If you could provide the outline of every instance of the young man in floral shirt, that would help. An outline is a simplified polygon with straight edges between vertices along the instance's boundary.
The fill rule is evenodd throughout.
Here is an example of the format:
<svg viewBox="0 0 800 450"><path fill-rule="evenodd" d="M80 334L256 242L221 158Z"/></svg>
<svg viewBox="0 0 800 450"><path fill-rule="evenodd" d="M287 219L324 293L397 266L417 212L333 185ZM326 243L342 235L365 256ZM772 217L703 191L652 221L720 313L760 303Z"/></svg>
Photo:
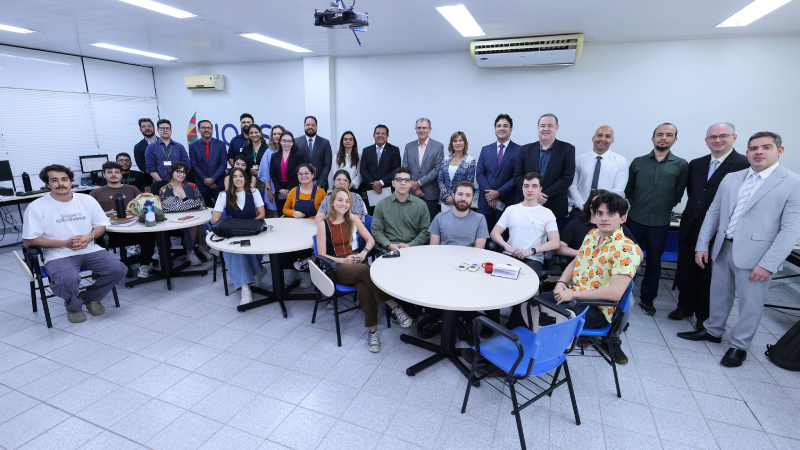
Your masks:
<svg viewBox="0 0 800 450"><path fill-rule="evenodd" d="M614 193L607 193L596 198L591 205L592 221L598 226L587 234L575 259L566 268L553 291L542 294L545 300L560 304L574 300L590 300L619 301L633 278L642 259L642 253L636 244L625 236L621 227L627 218L628 202L619 195ZM578 306L573 310L577 315L586 310L584 327L590 329L603 328L611 322L614 312L614 307ZM620 348L621 340L612 340L616 360L627 362L627 358Z"/></svg>

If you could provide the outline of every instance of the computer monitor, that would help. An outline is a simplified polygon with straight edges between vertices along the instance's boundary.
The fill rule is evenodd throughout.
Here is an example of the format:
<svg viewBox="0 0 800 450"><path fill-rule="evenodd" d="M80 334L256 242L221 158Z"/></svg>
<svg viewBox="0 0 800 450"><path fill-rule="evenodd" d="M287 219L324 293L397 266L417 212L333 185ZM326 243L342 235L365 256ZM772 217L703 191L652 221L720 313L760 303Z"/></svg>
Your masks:
<svg viewBox="0 0 800 450"><path fill-rule="evenodd" d="M102 172L102 165L108 161L108 155L107 154L103 155L98 155L80 156L81 171L84 173L98 172Z"/></svg>

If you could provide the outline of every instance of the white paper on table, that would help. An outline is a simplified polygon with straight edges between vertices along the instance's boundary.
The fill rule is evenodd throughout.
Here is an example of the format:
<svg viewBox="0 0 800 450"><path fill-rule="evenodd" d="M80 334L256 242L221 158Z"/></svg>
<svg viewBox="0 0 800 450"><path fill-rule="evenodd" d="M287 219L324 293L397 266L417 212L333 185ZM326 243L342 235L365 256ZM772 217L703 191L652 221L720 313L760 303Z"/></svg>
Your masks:
<svg viewBox="0 0 800 450"><path fill-rule="evenodd" d="M516 279L518 278L520 272L520 268L515 266L507 265L495 265L492 272L492 276L496 276L505 278Z"/></svg>
<svg viewBox="0 0 800 450"><path fill-rule="evenodd" d="M373 190L367 191L367 194L370 206L374 207L378 202L384 198L391 196L391 188L383 188L382 192L383 193L379 194Z"/></svg>

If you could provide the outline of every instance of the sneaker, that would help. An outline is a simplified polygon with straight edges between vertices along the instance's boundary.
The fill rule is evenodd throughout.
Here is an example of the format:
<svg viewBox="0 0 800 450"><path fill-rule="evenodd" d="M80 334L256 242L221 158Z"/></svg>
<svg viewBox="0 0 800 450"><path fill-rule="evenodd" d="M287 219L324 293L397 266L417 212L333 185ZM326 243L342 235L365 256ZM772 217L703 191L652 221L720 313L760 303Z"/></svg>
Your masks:
<svg viewBox="0 0 800 450"><path fill-rule="evenodd" d="M187 259L190 263L191 266L197 266L203 263L200 260L197 256L195 252L190 252L188 253L187 254Z"/></svg>
<svg viewBox="0 0 800 450"><path fill-rule="evenodd" d="M69 322L74 323L79 323L83 322L87 320L87 318L85 314L82 310L76 312L72 312L68 310L67 311L67 315Z"/></svg>
<svg viewBox="0 0 800 450"><path fill-rule="evenodd" d="M260 287L262 283L262 273L260 272L254 274L254 286L256 287Z"/></svg>
<svg viewBox="0 0 800 450"><path fill-rule="evenodd" d="M252 293L248 284L244 284L242 287L241 292L241 298L240 305L244 305L249 303L252 302Z"/></svg>
<svg viewBox="0 0 800 450"><path fill-rule="evenodd" d="M91 315L96 316L102 315L105 311L104 306L100 302L96 301L86 300L84 297L84 292L80 292L78 295L79 299L82 300L87 309Z"/></svg>
<svg viewBox="0 0 800 450"><path fill-rule="evenodd" d="M288 286L292 284L296 281L298 280L298 274L292 270L288 269L284 269L283 273L285 286Z"/></svg>
<svg viewBox="0 0 800 450"><path fill-rule="evenodd" d="M299 259L293 263L295 269L300 272L308 270L309 259L308 258L300 260L301 259Z"/></svg>
<svg viewBox="0 0 800 450"><path fill-rule="evenodd" d="M474 338L474 331L472 322L464 319L459 319L460 324L458 324L459 338L464 341L468 343L468 345L473 346L475 345Z"/></svg>
<svg viewBox="0 0 800 450"><path fill-rule="evenodd" d="M213 255L205 249L202 245L197 245L196 250L202 254L207 260L209 260L213 259Z"/></svg>
<svg viewBox="0 0 800 450"><path fill-rule="evenodd" d="M615 360L616 364L624 365L628 363L629 361L627 355L624 353L619 344L613 344L612 343L614 352Z"/></svg>
<svg viewBox="0 0 800 450"><path fill-rule="evenodd" d="M329 300L326 306L327 308L328 309L333 310L334 308L334 304L332 300Z"/></svg>
<svg viewBox="0 0 800 450"><path fill-rule="evenodd" d="M656 312L656 309L653 304L653 300L651 299L640 299L639 303L642 310L644 314L653 316Z"/></svg>
<svg viewBox="0 0 800 450"><path fill-rule="evenodd" d="M401 306L399 306L391 311L391 320L395 323L399 324L401 327L406 328L410 327L412 325L413 321L403 309Z"/></svg>
<svg viewBox="0 0 800 450"><path fill-rule="evenodd" d="M127 254L129 257L137 255L140 253L138 246L127 246L126 249Z"/></svg>
<svg viewBox="0 0 800 450"><path fill-rule="evenodd" d="M147 265L142 265L139 267L138 274L138 278L146 278L150 276L150 267Z"/></svg>
<svg viewBox="0 0 800 450"><path fill-rule="evenodd" d="M373 333L371 332L368 333L368 347L371 352L376 353L380 351L381 346L380 344L378 332L377 331Z"/></svg>
<svg viewBox="0 0 800 450"><path fill-rule="evenodd" d="M300 282L299 287L304 289L309 288L311 287L312 283L310 276L310 274L305 272L299 274L300 278Z"/></svg>

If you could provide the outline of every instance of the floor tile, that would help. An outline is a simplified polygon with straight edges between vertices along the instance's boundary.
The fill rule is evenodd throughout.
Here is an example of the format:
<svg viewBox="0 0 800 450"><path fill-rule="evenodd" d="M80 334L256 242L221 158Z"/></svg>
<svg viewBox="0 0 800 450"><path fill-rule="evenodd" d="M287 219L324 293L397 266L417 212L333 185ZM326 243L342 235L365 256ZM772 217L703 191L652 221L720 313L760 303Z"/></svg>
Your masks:
<svg viewBox="0 0 800 450"><path fill-rule="evenodd" d="M15 391L11 391L0 397L0 424L1 424L30 409L38 405L40 402L35 399Z"/></svg>
<svg viewBox="0 0 800 450"><path fill-rule="evenodd" d="M696 392L694 396L705 418L711 420L758 430L762 429L747 404L743 401Z"/></svg>
<svg viewBox="0 0 800 450"><path fill-rule="evenodd" d="M228 380L228 384L240 387L258 393L263 392L267 387L284 373L285 369L259 361L253 361L248 365Z"/></svg>
<svg viewBox="0 0 800 450"><path fill-rule="evenodd" d="M242 450L256 450L265 440L255 436L227 426L222 428L200 447L199 450L227 450L231 449Z"/></svg>
<svg viewBox="0 0 800 450"><path fill-rule="evenodd" d="M172 423L154 437L147 442L146 446L158 450L192 450L197 448L204 443L222 427L222 424L198 415L191 412L187 412Z"/></svg>
<svg viewBox="0 0 800 450"><path fill-rule="evenodd" d="M800 440L800 416L795 412L758 403L755 403L749 406L759 423L767 433L794 439Z"/></svg>
<svg viewBox="0 0 800 450"><path fill-rule="evenodd" d="M19 447L55 426L69 418L69 415L46 404L40 404L16 416L0 425L0 446L4 447L9 450L13 450Z"/></svg>
<svg viewBox="0 0 800 450"><path fill-rule="evenodd" d="M92 404L76 414L79 417L101 427L106 429L145 404L150 400L150 397L126 388L120 388L102 399Z"/></svg>
<svg viewBox="0 0 800 450"><path fill-rule="evenodd" d="M175 405L185 409L189 409L220 387L223 383L219 381L193 373L191 373L160 394L159 393L158 398L164 401Z"/></svg>
<svg viewBox="0 0 800 450"><path fill-rule="evenodd" d="M365 450L376 449L382 436L381 434L343 421L338 421L328 433L318 448L320 450L335 450L340 449Z"/></svg>
<svg viewBox="0 0 800 450"><path fill-rule="evenodd" d="M337 418L341 416L358 393L357 389L330 381L322 380L305 398L300 404L301 407Z"/></svg>
<svg viewBox="0 0 800 450"><path fill-rule="evenodd" d="M790 410L797 409L797 405L790 398L782 387L774 384L761 383L761 382L737 378L730 378L732 382L741 396L748 404L755 403L760 403Z"/></svg>
<svg viewBox="0 0 800 450"><path fill-rule="evenodd" d="M152 397L157 396L176 383L187 376L189 372L185 370L165 364L159 364L151 370L125 385L127 387Z"/></svg>
<svg viewBox="0 0 800 450"><path fill-rule="evenodd" d="M226 423L238 413L251 401L256 397L256 393L241 388L229 385L222 385L206 397L191 408L191 411L209 418L221 423Z"/></svg>
<svg viewBox="0 0 800 450"><path fill-rule="evenodd" d="M397 400L403 400L414 381L414 377L410 377L403 372L398 371L381 367L377 367L363 386L362 391L373 393L388 397Z"/></svg>
<svg viewBox="0 0 800 450"><path fill-rule="evenodd" d="M266 439L289 414L296 406L273 398L262 396L258 396L241 410L241 411L228 422L228 425L232 427Z"/></svg>
<svg viewBox="0 0 800 450"><path fill-rule="evenodd" d="M727 397L735 399L741 399L741 397L728 376L688 369L681 369L690 390L697 391L719 396Z"/></svg>
<svg viewBox="0 0 800 450"><path fill-rule="evenodd" d="M160 363L153 360L135 354L98 373L97 376L120 385L125 385L148 372Z"/></svg>
<svg viewBox="0 0 800 450"><path fill-rule="evenodd" d="M166 362L171 365L190 371L194 371L214 358L219 355L222 351L198 344L194 344L181 352L170 358Z"/></svg>
<svg viewBox="0 0 800 450"><path fill-rule="evenodd" d="M107 450L111 449L118 450L137 450L145 448L137 444L120 436L107 431L105 431L80 448L80 450Z"/></svg>
<svg viewBox="0 0 800 450"><path fill-rule="evenodd" d="M460 450L466 448L490 448L494 437L494 426L490 427L479 425L463 418L450 415L445 419L434 449L444 449Z"/></svg>
<svg viewBox="0 0 800 450"><path fill-rule="evenodd" d="M341 416L340 419L381 433L386 431L399 406L401 402L361 390L355 397Z"/></svg>
<svg viewBox="0 0 800 450"><path fill-rule="evenodd" d="M550 423L550 444L565 448L578 450L581 449L606 449L603 439L598 438L603 434L603 426L599 423L592 421L582 419L580 427L575 424L574 416L561 413L552 413Z"/></svg>
<svg viewBox="0 0 800 450"><path fill-rule="evenodd" d="M109 430L131 440L141 444L146 442L183 414L185 410L156 399L153 399L127 416L123 418L110 427Z"/></svg>
<svg viewBox="0 0 800 450"><path fill-rule="evenodd" d="M43 401L48 399L81 382L91 376L70 367L63 367L59 369L19 388L19 392L21 392Z"/></svg>
<svg viewBox="0 0 800 450"><path fill-rule="evenodd" d="M297 405L306 397L321 380L321 379L308 375L290 370L287 370L266 388L262 394Z"/></svg>
<svg viewBox="0 0 800 450"><path fill-rule="evenodd" d="M701 421L696 417L656 408L651 408L651 412L660 436L664 439L681 444L698 448L707 449L716 449L717 447L709 428L704 421Z"/></svg>
<svg viewBox="0 0 800 450"><path fill-rule="evenodd" d="M607 400L600 403L601 412L604 425L620 428L625 430L639 433L654 437L658 437L654 421L651 416L649 407L636 403L628 402L623 399L617 399L615 400Z"/></svg>
<svg viewBox="0 0 800 450"><path fill-rule="evenodd" d="M77 449L100 434L103 430L96 426L74 417L71 417L64 421L29 442L20 448L22 450L49 450L53 449L66 450L72 450Z"/></svg>
<svg viewBox="0 0 800 450"><path fill-rule="evenodd" d="M708 424L721 450L742 450L761 449L766 450L775 448L767 434L763 432L721 423L713 421L708 421Z"/></svg>
<svg viewBox="0 0 800 450"><path fill-rule="evenodd" d="M647 399L650 406L677 412L702 418L702 414L691 391L686 389L660 385L644 380L643 384Z"/></svg>
<svg viewBox="0 0 800 450"><path fill-rule="evenodd" d="M303 408L299 407L290 413L288 417L270 434L269 439L279 444L298 450L309 450L317 448L336 422L334 418Z"/></svg>
<svg viewBox="0 0 800 450"><path fill-rule="evenodd" d="M392 421L388 427L393 430L392 436L397 438L424 447L431 447L438 437L440 431L445 419L445 414L425 409L405 403L400 405Z"/></svg>
<svg viewBox="0 0 800 450"><path fill-rule="evenodd" d="M240 356L225 352L223 352L212 360L195 370L196 373L223 381L227 381L237 373L249 365L254 360Z"/></svg>
<svg viewBox="0 0 800 450"><path fill-rule="evenodd" d="M645 450L652 449L654 450L662 448L658 438L610 426L604 426L604 434L606 447L610 449L631 450Z"/></svg>
<svg viewBox="0 0 800 450"><path fill-rule="evenodd" d="M89 377L84 380L54 396L47 400L48 403L60 409L70 413L75 414L91 405L93 405L120 388L118 385L96 377Z"/></svg>

